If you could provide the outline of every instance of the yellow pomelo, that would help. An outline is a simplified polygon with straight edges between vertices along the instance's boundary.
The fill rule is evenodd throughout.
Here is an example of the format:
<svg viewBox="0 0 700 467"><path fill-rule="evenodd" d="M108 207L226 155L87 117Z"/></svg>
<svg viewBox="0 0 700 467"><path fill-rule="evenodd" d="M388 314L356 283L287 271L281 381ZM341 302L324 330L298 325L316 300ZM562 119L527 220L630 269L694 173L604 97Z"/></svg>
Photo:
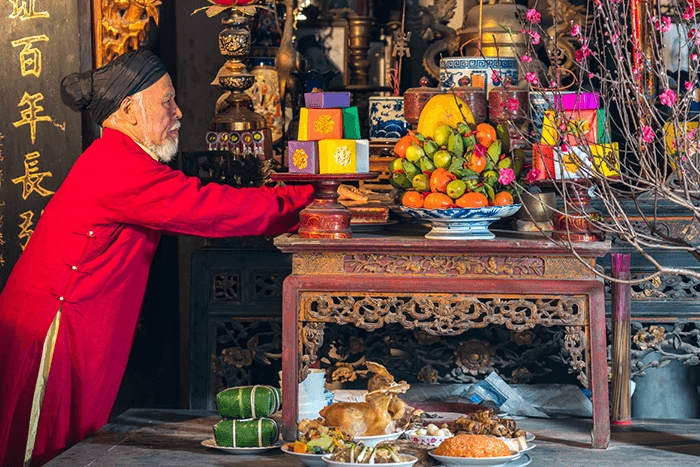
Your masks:
<svg viewBox="0 0 700 467"><path fill-rule="evenodd" d="M475 120L472 112L468 105L461 99L451 93L437 94L430 99L420 113L417 129L418 132L425 136L432 137L435 129L439 126L445 124L455 128L459 122L465 122L473 128L475 125Z"/></svg>

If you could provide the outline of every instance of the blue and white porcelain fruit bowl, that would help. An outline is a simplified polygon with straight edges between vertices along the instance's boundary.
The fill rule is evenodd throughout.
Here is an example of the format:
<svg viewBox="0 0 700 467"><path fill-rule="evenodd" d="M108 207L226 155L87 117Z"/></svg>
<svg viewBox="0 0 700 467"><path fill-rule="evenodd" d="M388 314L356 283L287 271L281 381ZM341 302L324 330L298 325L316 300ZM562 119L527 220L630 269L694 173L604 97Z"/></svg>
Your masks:
<svg viewBox="0 0 700 467"><path fill-rule="evenodd" d="M495 238L495 234L489 230L489 226L499 219L513 215L520 209L521 204L515 204L504 206L489 206L477 208L460 208L438 209L411 208L399 205L400 210L409 216L431 223L432 229L424 236L431 239L464 240L478 239L483 240Z"/></svg>

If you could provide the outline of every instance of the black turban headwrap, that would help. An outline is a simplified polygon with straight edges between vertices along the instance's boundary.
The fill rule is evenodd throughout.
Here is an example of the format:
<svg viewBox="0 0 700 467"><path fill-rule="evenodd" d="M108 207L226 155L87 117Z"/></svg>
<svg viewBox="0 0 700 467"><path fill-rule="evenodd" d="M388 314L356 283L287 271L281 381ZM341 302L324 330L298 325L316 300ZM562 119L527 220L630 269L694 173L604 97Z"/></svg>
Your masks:
<svg viewBox="0 0 700 467"><path fill-rule="evenodd" d="M63 103L75 111L88 111L92 119L99 125L118 109L124 99L149 87L160 79L167 72L161 60L151 52L145 49L140 49L122 55L111 62L97 69L79 73L73 73L63 78L61 84L61 96Z"/></svg>

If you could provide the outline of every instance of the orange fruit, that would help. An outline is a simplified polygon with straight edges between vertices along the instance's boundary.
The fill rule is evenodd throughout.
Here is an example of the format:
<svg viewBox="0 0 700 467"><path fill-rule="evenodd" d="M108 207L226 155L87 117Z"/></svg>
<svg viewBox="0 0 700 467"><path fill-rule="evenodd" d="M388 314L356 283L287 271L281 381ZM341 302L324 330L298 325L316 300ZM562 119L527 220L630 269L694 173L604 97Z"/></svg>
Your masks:
<svg viewBox="0 0 700 467"><path fill-rule="evenodd" d="M446 192L446 188L450 181L455 180L456 176L444 168L436 168L432 173L430 177L430 188L432 192L439 192L444 193Z"/></svg>
<svg viewBox="0 0 700 467"><path fill-rule="evenodd" d="M475 137L480 144L486 148L488 148L493 142L497 140L497 135L496 128L491 125L487 123L481 123L476 126L475 132Z"/></svg>
<svg viewBox="0 0 700 467"><path fill-rule="evenodd" d="M404 206L412 208L422 208L424 204L424 200L423 196L419 193L415 191L406 191L402 197L401 202Z"/></svg>
<svg viewBox="0 0 700 467"><path fill-rule="evenodd" d="M417 131L423 135L428 136L434 135L436 128L442 125L448 125L455 129L459 122L464 122L473 127L476 123L472 112L467 103L450 92L442 94L437 94L428 101L421 111L417 127Z"/></svg>
<svg viewBox="0 0 700 467"><path fill-rule="evenodd" d="M482 172L486 166L487 161L485 156L479 156L476 152L472 152L471 156L467 163L467 168L468 168L478 173Z"/></svg>
<svg viewBox="0 0 700 467"><path fill-rule="evenodd" d="M421 145L418 139L413 132L409 130L409 133L398 140L395 145L393 149L395 155L401 158L405 158L406 151L408 147L415 143Z"/></svg>
<svg viewBox="0 0 700 467"><path fill-rule="evenodd" d="M441 193L431 193L426 196L424 202L424 208L431 209L447 209L453 206L453 201L450 197L445 194Z"/></svg>
<svg viewBox="0 0 700 467"><path fill-rule="evenodd" d="M514 199L512 195L507 191L502 191L495 194L493 204L499 206L505 206L514 204Z"/></svg>
<svg viewBox="0 0 700 467"><path fill-rule="evenodd" d="M481 207L488 206L488 200L486 196L481 193L475 192L470 192L465 194L453 202L459 207L464 208L477 208Z"/></svg>

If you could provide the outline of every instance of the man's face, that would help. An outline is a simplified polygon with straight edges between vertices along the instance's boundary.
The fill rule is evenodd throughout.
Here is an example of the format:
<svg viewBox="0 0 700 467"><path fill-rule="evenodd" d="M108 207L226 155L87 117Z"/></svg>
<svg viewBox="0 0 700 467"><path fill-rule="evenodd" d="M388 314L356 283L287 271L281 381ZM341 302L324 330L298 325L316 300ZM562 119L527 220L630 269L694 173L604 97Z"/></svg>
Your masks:
<svg viewBox="0 0 700 467"><path fill-rule="evenodd" d="M141 103L141 114L139 120L139 124L142 140L142 144L155 153L162 162L170 162L177 152L180 123L179 119L183 116L175 101L175 92L169 75L165 74L162 78L148 88L139 93L140 97L134 96L136 104Z"/></svg>

